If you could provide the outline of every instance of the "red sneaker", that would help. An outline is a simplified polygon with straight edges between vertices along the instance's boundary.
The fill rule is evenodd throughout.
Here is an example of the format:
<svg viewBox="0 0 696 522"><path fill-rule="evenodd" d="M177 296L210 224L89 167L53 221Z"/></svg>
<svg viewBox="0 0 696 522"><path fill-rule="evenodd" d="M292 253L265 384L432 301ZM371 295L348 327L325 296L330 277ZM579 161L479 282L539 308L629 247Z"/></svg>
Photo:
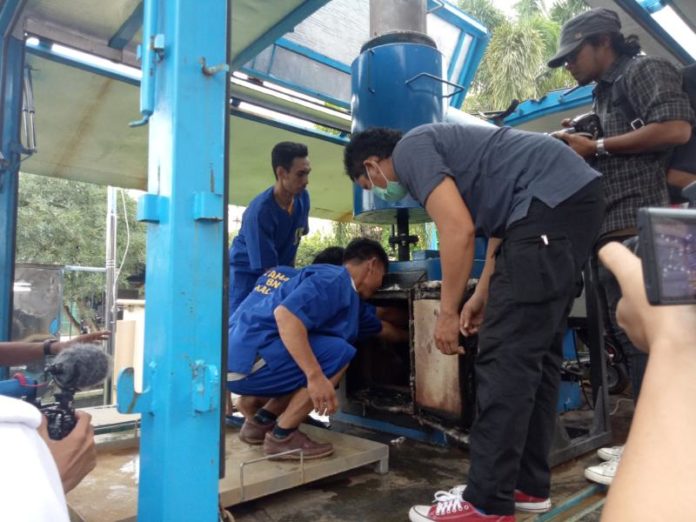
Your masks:
<svg viewBox="0 0 696 522"><path fill-rule="evenodd" d="M515 515L487 515L479 511L469 502L456 495L452 495L451 499L447 500L442 500L432 505L420 505L412 506L409 512L409 521L414 522L515 522Z"/></svg>
<svg viewBox="0 0 696 522"><path fill-rule="evenodd" d="M551 508L551 502L550 498L535 497L527 494L519 490L515 490L514 496L515 508L520 511L534 513L543 513L548 512Z"/></svg>

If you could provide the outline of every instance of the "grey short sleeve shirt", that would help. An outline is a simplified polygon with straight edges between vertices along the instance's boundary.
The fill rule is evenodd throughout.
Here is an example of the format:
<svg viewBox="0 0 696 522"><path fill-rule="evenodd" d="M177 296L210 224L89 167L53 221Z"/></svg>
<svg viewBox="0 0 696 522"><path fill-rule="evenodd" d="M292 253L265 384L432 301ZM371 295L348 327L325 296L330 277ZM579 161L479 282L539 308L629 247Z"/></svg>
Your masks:
<svg viewBox="0 0 696 522"><path fill-rule="evenodd" d="M526 216L532 199L536 198L551 207L557 206L601 175L587 165L585 161L560 140L541 134L522 131L506 127L501 128L484 126L437 123L417 127L406 134L395 147L392 157L395 172L398 179L421 204L425 205L430 194L447 176L453 179L474 220L477 234L489 237L502 237L507 227Z"/></svg>

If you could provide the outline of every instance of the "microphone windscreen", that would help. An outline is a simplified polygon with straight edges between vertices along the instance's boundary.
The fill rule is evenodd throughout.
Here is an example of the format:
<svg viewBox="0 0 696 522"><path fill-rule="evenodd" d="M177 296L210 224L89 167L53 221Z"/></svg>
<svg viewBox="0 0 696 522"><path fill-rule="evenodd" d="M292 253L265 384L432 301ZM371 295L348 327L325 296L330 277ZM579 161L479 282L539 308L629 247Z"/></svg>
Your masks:
<svg viewBox="0 0 696 522"><path fill-rule="evenodd" d="M52 364L47 368L47 372L51 374L59 387L65 389L85 389L96 385L105 380L110 370L111 362L109 357L100 346L92 344L76 344L71 347L63 350L56 356Z"/></svg>

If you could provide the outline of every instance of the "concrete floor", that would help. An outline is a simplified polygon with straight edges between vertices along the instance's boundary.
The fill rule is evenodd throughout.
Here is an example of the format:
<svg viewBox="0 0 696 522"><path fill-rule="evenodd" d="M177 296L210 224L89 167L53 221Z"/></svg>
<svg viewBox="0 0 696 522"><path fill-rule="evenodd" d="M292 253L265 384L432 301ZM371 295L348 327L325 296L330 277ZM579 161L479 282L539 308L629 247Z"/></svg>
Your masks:
<svg viewBox="0 0 696 522"><path fill-rule="evenodd" d="M236 522L352 522L386 522L407 520L408 508L415 503L429 504L435 490L449 488L456 484L465 483L469 466L466 449L435 447L409 440L393 441L395 437L350 427L347 431L352 434L390 444L390 473L378 476L371 468L357 469L307 485L230 508ZM584 467L600 462L593 451L581 457L556 467L553 471L552 498L555 506L591 485L583 476ZM612 409L616 407L618 398L622 398L612 419L612 432L615 443L622 443L625 439L633 411L633 403L624 396L611 398ZM599 513L593 513L573 520L590 522L599 520ZM536 516L518 515L519 522L535 520ZM553 520L569 520L568 515Z"/></svg>

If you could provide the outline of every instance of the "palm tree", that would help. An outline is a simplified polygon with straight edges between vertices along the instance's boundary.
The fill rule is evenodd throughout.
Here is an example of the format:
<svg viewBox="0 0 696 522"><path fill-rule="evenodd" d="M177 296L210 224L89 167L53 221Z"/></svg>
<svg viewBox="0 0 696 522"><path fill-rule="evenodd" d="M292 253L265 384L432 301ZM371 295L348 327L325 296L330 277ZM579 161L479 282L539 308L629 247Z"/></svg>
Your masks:
<svg viewBox="0 0 696 522"><path fill-rule="evenodd" d="M578 14L589 9L588 6L584 0L561 0L555 2L551 9L550 14L551 19L561 25Z"/></svg>
<svg viewBox="0 0 696 522"><path fill-rule="evenodd" d="M477 75L478 89L471 100L467 100L467 107L476 110L496 110L506 108L513 99L523 100L538 97L536 81L540 64L543 60L545 47L540 32L527 22L506 22L497 28L492 36Z"/></svg>
<svg viewBox="0 0 696 522"><path fill-rule="evenodd" d="M519 0L515 7L518 15L516 20L495 21L490 42L464 105L465 110L474 111L503 110L515 99L521 100L537 98L550 90L572 86L574 82L568 73L562 69L549 70L546 64L547 59L555 53L562 23L546 15L541 0ZM497 10L490 0L460 0L459 5L466 12L482 20ZM587 9L583 2L579 8L578 0L561 0L551 9L559 17L574 16L574 9Z"/></svg>
<svg viewBox="0 0 696 522"><path fill-rule="evenodd" d="M520 18L529 18L539 16L546 16L544 5L542 0L520 0L514 5L515 10Z"/></svg>
<svg viewBox="0 0 696 522"><path fill-rule="evenodd" d="M458 7L463 11L477 20L487 28L492 33L495 29L506 21L506 17L502 10L493 5L491 0L458 0Z"/></svg>

